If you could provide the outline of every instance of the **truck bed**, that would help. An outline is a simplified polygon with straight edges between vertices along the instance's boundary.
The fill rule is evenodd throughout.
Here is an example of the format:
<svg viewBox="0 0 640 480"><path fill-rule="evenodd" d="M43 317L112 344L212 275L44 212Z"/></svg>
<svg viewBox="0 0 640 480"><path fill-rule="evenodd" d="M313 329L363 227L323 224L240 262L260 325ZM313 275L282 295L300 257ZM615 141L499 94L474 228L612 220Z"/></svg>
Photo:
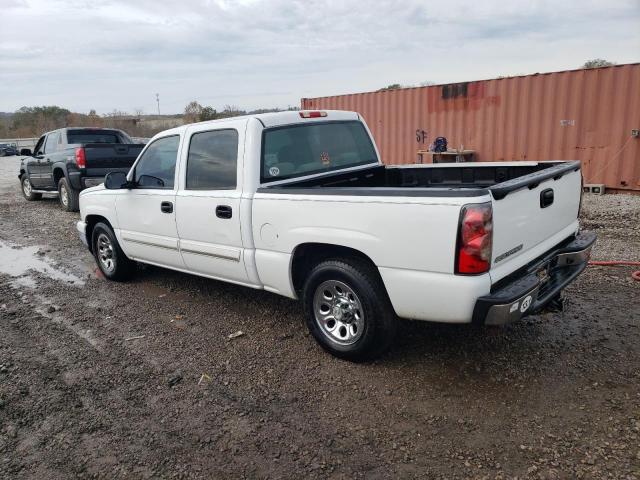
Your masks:
<svg viewBox="0 0 640 480"><path fill-rule="evenodd" d="M293 180L273 186L260 188L259 192L272 193L302 193L346 195L419 196L477 196L491 192L494 199L500 200L511 192L525 188L534 188L541 182L550 178L559 179L565 174L580 169L580 161L550 161L548 162L521 162L517 163L489 162L482 163L392 166L382 165L344 173L336 173L305 180Z"/></svg>

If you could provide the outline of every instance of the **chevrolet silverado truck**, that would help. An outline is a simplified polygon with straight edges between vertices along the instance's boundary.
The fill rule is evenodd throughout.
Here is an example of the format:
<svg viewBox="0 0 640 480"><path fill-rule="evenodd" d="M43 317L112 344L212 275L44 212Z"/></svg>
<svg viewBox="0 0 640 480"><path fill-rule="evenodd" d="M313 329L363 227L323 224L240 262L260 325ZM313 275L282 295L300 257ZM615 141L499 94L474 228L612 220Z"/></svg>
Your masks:
<svg viewBox="0 0 640 480"><path fill-rule="evenodd" d="M133 142L128 135L118 129L82 128L65 128L46 133L37 142L33 152L29 149L21 149L21 155L25 155L21 163L19 175L22 193L26 200L31 201L40 199L43 193L58 192L61 206L68 211L78 211L79 193L82 189L102 183L106 174L113 171L127 172L144 146Z"/></svg>
<svg viewBox="0 0 640 480"><path fill-rule="evenodd" d="M302 302L309 331L324 349L339 357L357 362L377 357L391 345L399 318L438 322L501 325L559 304L561 291L585 269L596 235L580 231L578 219L581 199L581 173L579 161L513 162L389 166L382 164L368 128L358 113L339 111L302 111L262 114L191 124L162 132L151 139L127 175L111 172L103 185L81 191L78 231L106 278L121 281L130 277L141 262L279 294Z"/></svg>

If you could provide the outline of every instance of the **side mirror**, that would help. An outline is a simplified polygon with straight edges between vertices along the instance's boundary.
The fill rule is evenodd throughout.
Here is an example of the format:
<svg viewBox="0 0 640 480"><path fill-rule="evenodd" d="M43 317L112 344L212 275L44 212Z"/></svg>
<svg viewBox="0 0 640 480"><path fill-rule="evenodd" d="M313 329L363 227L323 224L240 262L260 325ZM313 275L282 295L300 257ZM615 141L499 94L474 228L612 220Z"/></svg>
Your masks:
<svg viewBox="0 0 640 480"><path fill-rule="evenodd" d="M115 189L115 190L124 188L128 188L129 183L127 181L127 177L126 173L122 172L109 172L105 177L104 185L106 189Z"/></svg>
<svg viewBox="0 0 640 480"><path fill-rule="evenodd" d="M23 156L32 156L32 152L31 149L27 148L24 148L20 150L20 155Z"/></svg>

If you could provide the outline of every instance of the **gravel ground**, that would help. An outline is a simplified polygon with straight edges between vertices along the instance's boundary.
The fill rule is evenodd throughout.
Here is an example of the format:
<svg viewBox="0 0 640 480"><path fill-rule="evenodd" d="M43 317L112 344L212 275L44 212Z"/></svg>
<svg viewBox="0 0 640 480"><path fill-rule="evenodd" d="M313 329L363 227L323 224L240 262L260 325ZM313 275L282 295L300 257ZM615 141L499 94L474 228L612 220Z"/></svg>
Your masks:
<svg viewBox="0 0 640 480"><path fill-rule="evenodd" d="M640 479L640 284L630 279L631 268L590 268L568 291L568 307L564 314L543 314L504 328L484 329L403 321L395 350L375 363L354 366L323 353L306 332L298 303L270 294L151 267L141 268L138 277L128 284L111 283L98 276L92 258L77 239L74 227L78 215L62 212L53 198L27 204L17 188L17 159L0 158L0 465L0 478L395 478L605 478ZM586 196L583 207L584 225L599 232L599 242L594 252L595 258L640 260L640 196ZM245 335L232 339L227 337L240 329Z"/></svg>

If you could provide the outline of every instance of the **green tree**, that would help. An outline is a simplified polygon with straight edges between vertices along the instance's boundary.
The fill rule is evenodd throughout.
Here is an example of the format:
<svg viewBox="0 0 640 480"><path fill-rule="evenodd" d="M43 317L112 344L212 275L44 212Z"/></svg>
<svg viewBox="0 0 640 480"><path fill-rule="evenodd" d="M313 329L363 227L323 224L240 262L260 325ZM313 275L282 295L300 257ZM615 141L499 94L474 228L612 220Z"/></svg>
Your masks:
<svg viewBox="0 0 640 480"><path fill-rule="evenodd" d="M56 106L50 106L28 107L25 106L16 111L12 117L13 129L18 135L31 136L37 136L47 131L67 126L68 124L68 118L71 113L69 110Z"/></svg>
<svg viewBox="0 0 640 480"><path fill-rule="evenodd" d="M396 84L391 84L378 90L378 91L382 91L395 90L403 88L401 84L395 83Z"/></svg>
<svg viewBox="0 0 640 480"><path fill-rule="evenodd" d="M587 69L605 67L612 66L616 65L615 62L611 62L604 59L597 58L599 59L593 59L586 62L584 64L581 68Z"/></svg>
<svg viewBox="0 0 640 480"><path fill-rule="evenodd" d="M217 112L214 108L210 106L207 106L202 108L199 117L199 121L202 121L213 120L217 118Z"/></svg>

